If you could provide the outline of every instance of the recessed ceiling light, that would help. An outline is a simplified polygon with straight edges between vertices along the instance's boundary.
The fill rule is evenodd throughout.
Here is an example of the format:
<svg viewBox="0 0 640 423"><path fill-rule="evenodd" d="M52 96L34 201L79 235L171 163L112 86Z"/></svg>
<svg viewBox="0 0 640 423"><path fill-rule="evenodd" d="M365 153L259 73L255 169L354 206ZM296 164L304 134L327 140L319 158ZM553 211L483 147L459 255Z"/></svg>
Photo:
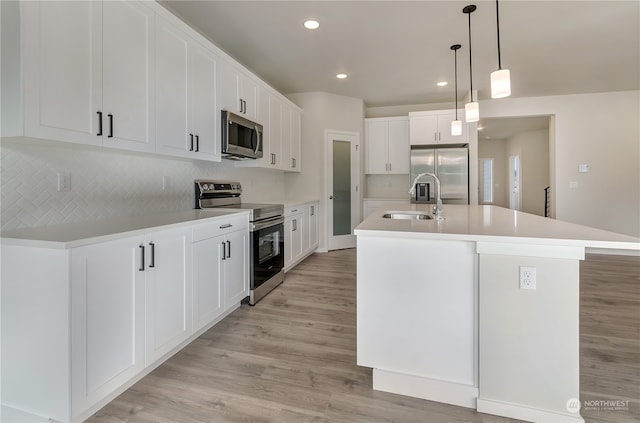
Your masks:
<svg viewBox="0 0 640 423"><path fill-rule="evenodd" d="M483 130L484 128L482 126L478 126L477 129L479 131Z"/></svg>
<svg viewBox="0 0 640 423"><path fill-rule="evenodd" d="M449 85L447 84L449 83L445 81L441 81L437 83L437 86L442 87Z"/></svg>
<svg viewBox="0 0 640 423"><path fill-rule="evenodd" d="M316 19L313 19L311 18L304 21L304 27L310 30L313 30L318 28L320 24L319 23Z"/></svg>
<svg viewBox="0 0 640 423"><path fill-rule="evenodd" d="M340 73L336 75L336 78L340 79L344 79L347 78L347 74L343 73Z"/></svg>

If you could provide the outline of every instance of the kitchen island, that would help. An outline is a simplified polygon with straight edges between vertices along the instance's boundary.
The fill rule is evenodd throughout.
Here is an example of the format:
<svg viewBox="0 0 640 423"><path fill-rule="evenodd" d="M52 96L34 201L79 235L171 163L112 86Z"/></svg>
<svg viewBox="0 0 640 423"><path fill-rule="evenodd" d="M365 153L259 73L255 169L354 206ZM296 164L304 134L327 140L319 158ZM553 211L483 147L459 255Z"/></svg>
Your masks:
<svg viewBox="0 0 640 423"><path fill-rule="evenodd" d="M640 254L640 239L493 206L444 205L444 220L388 219L381 216L389 211L430 213L431 205L387 205L377 210L356 228L358 263L357 292L358 364L373 368L373 388L380 390L473 408L482 412L531 421L583 422L576 405L579 398L579 263L586 251Z"/></svg>

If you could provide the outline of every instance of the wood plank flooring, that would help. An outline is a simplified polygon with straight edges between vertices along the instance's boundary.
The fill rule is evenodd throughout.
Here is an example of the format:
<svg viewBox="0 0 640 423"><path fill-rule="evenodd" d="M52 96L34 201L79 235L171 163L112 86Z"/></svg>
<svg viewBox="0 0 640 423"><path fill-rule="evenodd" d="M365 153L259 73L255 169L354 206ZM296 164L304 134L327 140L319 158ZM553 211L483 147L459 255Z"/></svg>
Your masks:
<svg viewBox="0 0 640 423"><path fill-rule="evenodd" d="M515 421L479 413L468 409L371 390L371 370L356 366L356 250L341 250L323 254L314 254L287 274L286 282L253 307L243 306L90 418L91 423L146 422L340 423L461 422L492 423ZM640 266L637 258L613 262L589 257L584 266L581 351L582 396L599 400L628 398L634 401L627 411L589 410L583 413L587 422L637 422L640 415L638 411L639 362L638 355Z"/></svg>
<svg viewBox="0 0 640 423"><path fill-rule="evenodd" d="M634 257L595 255L587 255L586 261L581 262L580 271L581 275L580 316L580 384L583 406L581 413L587 422L640 422L640 257ZM596 403L589 405L589 401L629 401L618 407Z"/></svg>

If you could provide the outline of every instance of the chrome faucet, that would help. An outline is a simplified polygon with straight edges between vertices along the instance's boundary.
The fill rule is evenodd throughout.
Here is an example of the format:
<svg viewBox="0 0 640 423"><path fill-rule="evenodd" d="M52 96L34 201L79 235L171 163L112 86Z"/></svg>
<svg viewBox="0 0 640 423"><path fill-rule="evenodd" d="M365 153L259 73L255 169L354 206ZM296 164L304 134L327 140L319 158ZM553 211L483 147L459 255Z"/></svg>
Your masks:
<svg viewBox="0 0 640 423"><path fill-rule="evenodd" d="M409 191L410 196L415 194L415 188L421 177L425 176L429 176L433 178L435 182L436 188L436 203L433 209L433 213L435 216L436 220L442 220L444 219L443 215L441 195L441 184L439 178L435 174L431 173L421 173L415 178Z"/></svg>

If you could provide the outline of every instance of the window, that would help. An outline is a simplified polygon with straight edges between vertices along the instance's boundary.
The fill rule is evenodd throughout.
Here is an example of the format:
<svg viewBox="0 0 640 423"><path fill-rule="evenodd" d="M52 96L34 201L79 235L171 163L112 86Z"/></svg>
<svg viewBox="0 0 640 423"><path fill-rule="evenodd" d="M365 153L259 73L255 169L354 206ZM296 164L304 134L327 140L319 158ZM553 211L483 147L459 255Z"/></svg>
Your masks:
<svg viewBox="0 0 640 423"><path fill-rule="evenodd" d="M480 167L479 165L480 173L480 204L492 204L494 200L493 197L493 161L492 157L487 159L480 159Z"/></svg>

